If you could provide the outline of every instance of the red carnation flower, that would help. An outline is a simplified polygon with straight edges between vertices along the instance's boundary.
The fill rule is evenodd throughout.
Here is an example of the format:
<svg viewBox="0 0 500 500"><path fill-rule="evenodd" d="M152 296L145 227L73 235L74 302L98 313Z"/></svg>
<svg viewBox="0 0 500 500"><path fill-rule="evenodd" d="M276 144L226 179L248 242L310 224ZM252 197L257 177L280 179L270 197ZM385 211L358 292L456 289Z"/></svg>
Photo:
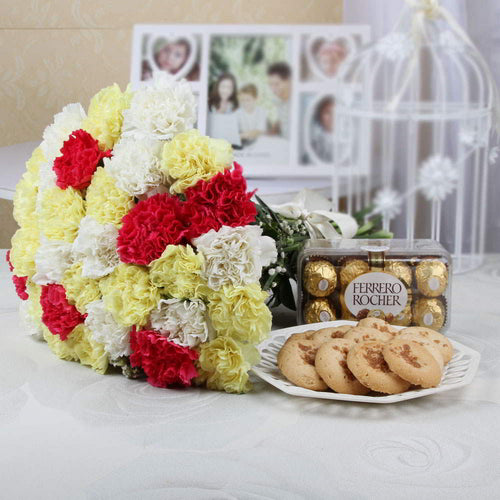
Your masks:
<svg viewBox="0 0 500 500"><path fill-rule="evenodd" d="M65 189L71 186L76 189L83 189L89 186L93 174L102 158L111 156L111 150L103 152L99 149L98 142L86 131L81 129L73 132L67 140L65 141L61 150L62 155L57 157L54 161L53 169L57 176L56 185L62 189Z"/></svg>
<svg viewBox="0 0 500 500"><path fill-rule="evenodd" d="M52 334L60 336L61 340L66 340L69 335L76 326L84 321L85 316L79 313L75 306L70 304L67 300L65 289L61 284L50 284L42 286L40 301L43 310L42 321L45 324Z"/></svg>
<svg viewBox="0 0 500 500"><path fill-rule="evenodd" d="M26 290L27 276L18 276L14 274L12 276L12 281L15 287L17 295L23 300L28 300L29 296ZM10 258L10 250L6 253L6 258L9 268L10 272L12 273L14 269L11 263Z"/></svg>
<svg viewBox="0 0 500 500"><path fill-rule="evenodd" d="M190 227L188 233L188 238L193 239L205 233L210 229L219 230L223 225L234 227L247 225L255 221L257 212L255 205L250 199L256 191L247 192L247 186L241 166L235 162L233 170L227 170L218 174L208 181L200 181L194 186L186 190L186 205L185 209L186 217L190 222Z"/></svg>
<svg viewBox="0 0 500 500"><path fill-rule="evenodd" d="M14 269L10 259L10 250L8 250L6 254L6 261L7 261L10 272L13 272Z"/></svg>
<svg viewBox="0 0 500 500"><path fill-rule="evenodd" d="M187 386L191 384L191 380L198 375L194 362L198 358L198 354L195 350L175 344L159 333L153 330L144 330L136 331L134 327L130 335L130 344L132 352L130 356L130 362L132 367L141 367L148 377L148 382L155 387L167 387L173 385L178 385Z"/></svg>
<svg viewBox="0 0 500 500"><path fill-rule="evenodd" d="M160 193L141 201L122 219L123 224L117 240L118 252L122 261L126 263L133 263L141 265L147 265L152 261L160 257L167 245L172 244L186 244L185 234L186 232L181 201L177 197L173 197L165 193Z"/></svg>
<svg viewBox="0 0 500 500"><path fill-rule="evenodd" d="M30 297L29 296L26 290L27 277L26 276L22 277L14 275L12 275L12 281L14 284L16 291L16 292L20 299L25 300L26 300Z"/></svg>

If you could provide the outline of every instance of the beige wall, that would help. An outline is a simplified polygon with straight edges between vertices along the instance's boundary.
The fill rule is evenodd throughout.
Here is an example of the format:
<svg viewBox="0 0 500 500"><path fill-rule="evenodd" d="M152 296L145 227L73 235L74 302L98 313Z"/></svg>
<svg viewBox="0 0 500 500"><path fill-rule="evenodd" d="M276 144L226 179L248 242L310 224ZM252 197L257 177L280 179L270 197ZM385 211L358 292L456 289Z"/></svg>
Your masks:
<svg viewBox="0 0 500 500"><path fill-rule="evenodd" d="M126 86L129 74L132 26L137 23L335 23L341 20L342 0L61 0L0 0L0 146L38 139L53 115L66 103L80 101L86 107L91 96L100 88L115 82Z"/></svg>
<svg viewBox="0 0 500 500"><path fill-rule="evenodd" d="M63 105L72 102L80 102L86 107L91 96L101 88L114 82L123 87L128 82L131 45L132 25L139 23L258 23L336 23L342 20L342 0L83 0L0 0L0 147L21 142L39 140L43 130ZM12 203L0 199L0 248L7 248L16 226L12 218Z"/></svg>

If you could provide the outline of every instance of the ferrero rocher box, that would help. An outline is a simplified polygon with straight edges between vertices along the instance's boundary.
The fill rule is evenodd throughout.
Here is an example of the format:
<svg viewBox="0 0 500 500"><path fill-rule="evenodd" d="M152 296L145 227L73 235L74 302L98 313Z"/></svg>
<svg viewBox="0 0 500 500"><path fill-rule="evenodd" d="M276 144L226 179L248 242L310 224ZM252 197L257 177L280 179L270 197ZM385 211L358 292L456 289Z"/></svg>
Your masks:
<svg viewBox="0 0 500 500"><path fill-rule="evenodd" d="M401 239L381 240L340 239L336 240L308 240L298 258L298 320L300 324L330 321L337 319L356 320L371 316L382 318L394 325L407 326L424 326L440 331L447 330L449 318L451 267L451 256L438 242L431 240L405 240Z"/></svg>

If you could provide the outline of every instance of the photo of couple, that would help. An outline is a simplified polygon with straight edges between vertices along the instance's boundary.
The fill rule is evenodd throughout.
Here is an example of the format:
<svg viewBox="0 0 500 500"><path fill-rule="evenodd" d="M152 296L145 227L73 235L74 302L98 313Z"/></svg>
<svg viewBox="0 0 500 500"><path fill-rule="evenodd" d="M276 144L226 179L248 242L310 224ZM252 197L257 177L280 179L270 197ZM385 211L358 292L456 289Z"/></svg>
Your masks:
<svg viewBox="0 0 500 500"><path fill-rule="evenodd" d="M254 160L259 162L268 161L283 163L288 161L290 133L290 114L292 90L292 72L290 62L289 42L286 37L258 36L231 36L216 36L212 38L210 65L210 80L208 98L207 132L212 136L228 140L234 147L236 157L250 161Z"/></svg>

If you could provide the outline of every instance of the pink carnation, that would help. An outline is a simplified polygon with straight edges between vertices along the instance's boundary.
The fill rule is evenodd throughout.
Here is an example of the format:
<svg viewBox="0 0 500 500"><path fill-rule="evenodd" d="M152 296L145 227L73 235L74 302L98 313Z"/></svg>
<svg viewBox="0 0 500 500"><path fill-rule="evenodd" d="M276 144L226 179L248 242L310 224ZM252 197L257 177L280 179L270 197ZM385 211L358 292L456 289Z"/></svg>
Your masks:
<svg viewBox="0 0 500 500"><path fill-rule="evenodd" d="M84 321L85 315L80 314L74 305L69 304L63 285L57 284L51 284L42 286L40 301L43 310L42 321L45 324L52 334L60 336L61 340L66 340L69 335L75 327Z"/></svg>
<svg viewBox="0 0 500 500"><path fill-rule="evenodd" d="M130 335L130 344L132 352L130 356L130 362L132 367L141 367L148 377L148 382L155 387L168 387L174 385L190 386L191 382L198 374L194 364L198 357L198 353L190 348L178 345L170 341L155 330L143 330L137 331L134 329Z"/></svg>

